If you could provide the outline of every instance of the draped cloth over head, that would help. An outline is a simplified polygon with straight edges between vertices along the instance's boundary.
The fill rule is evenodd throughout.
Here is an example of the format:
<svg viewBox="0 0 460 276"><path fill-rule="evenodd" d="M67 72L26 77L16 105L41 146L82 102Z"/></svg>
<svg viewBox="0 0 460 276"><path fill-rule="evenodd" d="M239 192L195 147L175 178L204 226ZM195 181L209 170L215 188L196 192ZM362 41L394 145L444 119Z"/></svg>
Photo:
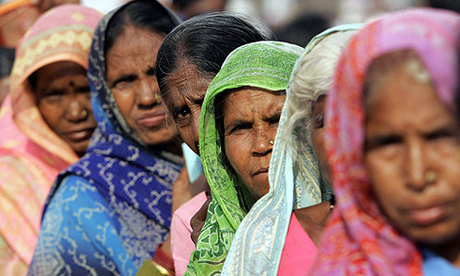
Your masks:
<svg viewBox="0 0 460 276"><path fill-rule="evenodd" d="M212 200L209 206L207 218L197 243L197 248L191 256L191 261L185 274L208 275L220 272L232 242L233 235L246 214L247 210L242 206L242 195L237 191L242 184L237 180L237 176L224 165L221 142L216 125L215 102L216 96L230 89L242 87L255 87L274 91L285 90L292 70L296 60L302 52L302 48L292 44L277 42L256 42L239 47L228 56L221 69L209 86L205 97L200 120L200 153L205 174L211 188Z"/></svg>
<svg viewBox="0 0 460 276"><path fill-rule="evenodd" d="M77 5L62 5L49 11L39 18L21 40L16 50L16 57L11 75L11 92L3 104L0 115L0 271L0 275L23 275L31 261L39 230L42 208L50 188L58 173L72 163L78 161L78 156L68 144L49 128L38 110L34 93L30 88L27 79L32 73L49 64L61 61L73 61L86 69L88 65L88 55L94 30L102 16L97 10Z"/></svg>
<svg viewBox="0 0 460 276"><path fill-rule="evenodd" d="M353 38L346 49L342 53L336 72L333 85L326 102L325 142L333 180L333 189L336 196L336 206L323 235L317 260L311 271L311 275L421 275L421 255L414 244L395 230L387 221L372 194L369 179L364 164L363 144L365 132L364 128L363 89L367 69L373 60L384 54L399 50L410 49L416 51L429 73L438 96L448 107L452 107L456 82L456 61L458 48L458 36L460 29L460 17L456 13L423 8L419 8L387 14L370 23Z"/></svg>
<svg viewBox="0 0 460 276"><path fill-rule="evenodd" d="M106 81L105 42L107 27L114 15L122 8L107 14L100 22L94 35L90 53L88 75L90 83L93 112L97 122L97 126L86 154L76 163L60 174L52 188L44 213L42 228L30 273L43 275L43 267L54 271L61 266L68 266L73 273L106 273L128 275L134 275L144 260L151 258L158 245L164 242L168 234L171 220L172 184L177 178L181 167L181 158L153 146L146 147L137 142L126 123L120 119L121 115ZM176 26L179 22L175 15L157 1L144 1L157 8ZM70 237L57 235L53 222L65 219L66 215L75 217L75 225L63 223L58 227L60 232L68 232ZM86 208L75 207L78 211L66 213L59 210L59 204L80 204L79 202L92 205ZM54 242L64 249L62 251L55 249L53 255L49 255L49 237L55 237ZM75 260L69 247L69 242L80 257L86 259L86 264ZM79 214L78 209L93 209L91 220ZM62 191L76 194L72 198L76 203L67 198L63 200ZM96 198L96 202L84 202L89 196ZM86 234L80 234L81 230L75 228L82 228ZM95 219L96 215L101 215L101 220ZM56 262L49 265L49 258ZM107 235L100 241L100 235Z"/></svg>
<svg viewBox="0 0 460 276"><path fill-rule="evenodd" d="M331 198L332 191L329 186L320 181L320 177L317 159L310 144L299 137L306 137L297 133L307 128L296 128L293 133L289 133L289 122L291 115L288 110L286 101L281 116L270 163L269 175L270 189L267 195L256 202L240 225L236 233L223 270L223 275L277 275L281 256L284 246L290 220L293 209L303 208L318 204ZM356 30L363 27L357 23L352 25L344 25L329 29L314 37L306 47L304 52L297 61L290 78L290 84L287 89L287 100L290 96L291 84L297 75L303 61L318 43L328 36L337 32ZM299 252L299 254L308 254L308 252Z"/></svg>

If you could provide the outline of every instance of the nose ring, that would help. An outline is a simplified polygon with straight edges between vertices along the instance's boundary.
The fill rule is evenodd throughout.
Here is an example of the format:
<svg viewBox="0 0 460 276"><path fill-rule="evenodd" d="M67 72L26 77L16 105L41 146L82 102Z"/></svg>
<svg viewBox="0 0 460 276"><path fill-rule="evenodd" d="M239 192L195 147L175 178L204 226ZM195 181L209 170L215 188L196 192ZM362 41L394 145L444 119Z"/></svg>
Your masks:
<svg viewBox="0 0 460 276"><path fill-rule="evenodd" d="M274 141L272 140L271 140L268 142L272 145L274 145Z"/></svg>
<svg viewBox="0 0 460 276"><path fill-rule="evenodd" d="M87 110L83 110L81 114L84 118L86 118L88 114L88 111Z"/></svg>
<svg viewBox="0 0 460 276"><path fill-rule="evenodd" d="M425 174L425 179L426 183L433 183L437 181L437 173L433 170L428 170Z"/></svg>

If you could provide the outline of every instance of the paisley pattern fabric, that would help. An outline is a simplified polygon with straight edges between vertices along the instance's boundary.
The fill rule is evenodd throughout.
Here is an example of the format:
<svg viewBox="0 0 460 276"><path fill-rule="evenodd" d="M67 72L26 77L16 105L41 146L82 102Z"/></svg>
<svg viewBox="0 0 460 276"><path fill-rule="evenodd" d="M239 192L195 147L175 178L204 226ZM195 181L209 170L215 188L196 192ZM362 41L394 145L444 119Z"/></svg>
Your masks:
<svg viewBox="0 0 460 276"><path fill-rule="evenodd" d="M106 74L104 46L106 27L116 10L103 18L96 30L90 54L88 74L90 82L93 111L98 125L86 154L76 163L60 174L52 188L45 208L41 231L29 275L134 275L144 260L152 258L155 250L167 237L171 220L172 194L172 183L177 179L181 166L181 158L158 148L145 147L128 137L120 127L120 123L114 113L119 112L105 79ZM156 1L149 1L164 11L164 15L177 25L174 15Z"/></svg>
<svg viewBox="0 0 460 276"><path fill-rule="evenodd" d="M235 232L247 211L243 206L242 197L238 190L241 184L235 175L224 166L220 138L216 127L214 98L218 95L229 89L246 86L262 88L273 91L285 90L295 62L302 52L302 48L292 44L277 42L256 42L239 47L228 56L221 69L209 86L205 97L200 120L200 154L207 179L211 188L212 200L209 206L206 221L199 238L196 249L192 254L186 275L211 275L220 274Z"/></svg>
<svg viewBox="0 0 460 276"><path fill-rule="evenodd" d="M102 16L98 11L77 5L62 5L49 11L38 19L20 42L16 50L16 57L11 77L11 91L1 107L0 120L0 264L0 275L25 275L32 258L39 231L42 209L51 186L59 172L78 160L78 157L71 147L48 127L37 107L34 93L28 85L27 78L39 68L58 61L72 61L87 69L88 63L88 55L94 30Z"/></svg>
<svg viewBox="0 0 460 276"><path fill-rule="evenodd" d="M458 35L460 31L460 17L457 13L424 8L418 8L387 14L370 23L353 38L348 46L342 53L336 72L333 85L326 102L325 127L325 143L332 172L333 188L336 198L336 206L321 240L320 251L314 266L311 271L311 275L422 275L422 260L420 252L412 242L397 232L388 222L378 205L372 193L363 158L364 125L363 86L368 66L374 59L386 53L404 49L411 49L417 52L430 74L439 98L449 107L453 107L456 87L458 43Z"/></svg>
<svg viewBox="0 0 460 276"><path fill-rule="evenodd" d="M299 131L306 131L297 127L295 132L290 133L288 121L291 117L285 102L281 116L270 163L269 177L270 187L269 193L256 202L240 225L235 235L234 240L223 269L223 275L277 275L281 257L293 209L303 208L318 204L331 198L332 191L329 186L320 181L320 177L317 159L311 146L299 138ZM363 27L359 24L339 26L328 30L316 36L306 47L302 55L297 61L290 79L290 84L287 89L287 102L290 97L290 89L303 61L317 44L329 35L338 32L356 30Z"/></svg>

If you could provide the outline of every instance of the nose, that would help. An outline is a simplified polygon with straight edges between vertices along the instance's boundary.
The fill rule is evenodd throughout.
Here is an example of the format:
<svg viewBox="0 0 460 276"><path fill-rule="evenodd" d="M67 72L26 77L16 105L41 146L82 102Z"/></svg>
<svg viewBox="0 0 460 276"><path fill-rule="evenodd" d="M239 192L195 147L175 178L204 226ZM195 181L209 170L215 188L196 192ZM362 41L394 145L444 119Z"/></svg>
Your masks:
<svg viewBox="0 0 460 276"><path fill-rule="evenodd" d="M154 85L146 79L143 79L139 81L139 87L137 101L139 107L144 109L148 109L157 104L161 103L161 98L159 98L159 90L158 85Z"/></svg>
<svg viewBox="0 0 460 276"><path fill-rule="evenodd" d="M253 155L258 156L263 156L267 155L272 152L274 140L274 136L276 136L268 129L264 128L260 128L253 132L255 137L254 136L253 149Z"/></svg>
<svg viewBox="0 0 460 276"><path fill-rule="evenodd" d="M71 122L78 122L86 120L90 114L91 110L90 108L87 108L86 100L83 95L69 95L69 101L67 105L67 110L65 114L67 120Z"/></svg>
<svg viewBox="0 0 460 276"><path fill-rule="evenodd" d="M414 139L407 140L407 157L406 162L407 180L407 185L412 189L418 191L423 190L428 183L425 178L425 174L427 169L424 151L424 142L419 139Z"/></svg>

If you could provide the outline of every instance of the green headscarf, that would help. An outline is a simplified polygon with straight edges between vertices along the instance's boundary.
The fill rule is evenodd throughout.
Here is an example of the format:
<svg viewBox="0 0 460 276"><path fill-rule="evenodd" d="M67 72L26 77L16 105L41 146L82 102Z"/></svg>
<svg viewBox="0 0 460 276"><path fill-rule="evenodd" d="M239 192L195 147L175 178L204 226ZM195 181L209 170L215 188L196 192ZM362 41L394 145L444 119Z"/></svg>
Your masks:
<svg viewBox="0 0 460 276"><path fill-rule="evenodd" d="M234 173L225 167L220 137L216 126L215 101L216 96L231 89L248 86L277 91L286 89L294 64L303 51L301 47L288 43L264 41L247 44L236 49L228 56L221 69L209 86L204 101L200 121L200 141L199 148L205 174L211 188L212 200L209 206L207 218L196 246L196 250L192 253L186 275L209 275L220 274L234 235L240 223L246 215L246 209L241 205L242 195L238 191L242 184Z"/></svg>

